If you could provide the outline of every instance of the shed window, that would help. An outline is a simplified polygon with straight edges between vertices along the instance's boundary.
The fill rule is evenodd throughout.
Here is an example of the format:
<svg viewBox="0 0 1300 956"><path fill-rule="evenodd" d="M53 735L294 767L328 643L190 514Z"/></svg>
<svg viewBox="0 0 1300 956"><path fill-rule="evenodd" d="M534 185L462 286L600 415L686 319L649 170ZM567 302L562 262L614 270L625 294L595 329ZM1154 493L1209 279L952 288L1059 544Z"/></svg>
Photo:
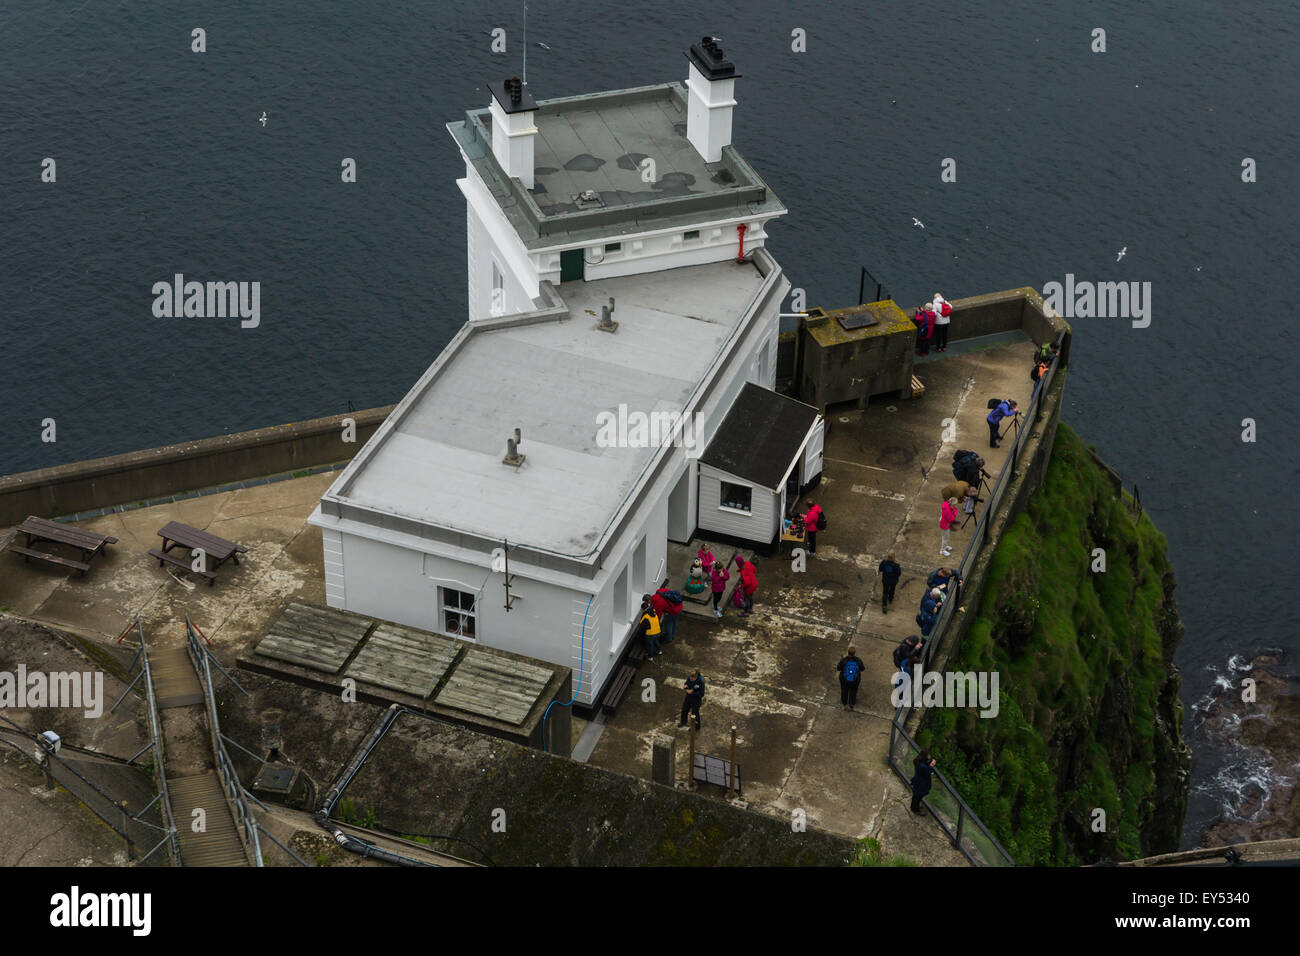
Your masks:
<svg viewBox="0 0 1300 956"><path fill-rule="evenodd" d="M607 243L604 248L605 253L609 253L621 251L621 242L614 242L612 243Z"/></svg>
<svg viewBox="0 0 1300 956"><path fill-rule="evenodd" d="M721 485L721 506L743 511L748 513L752 512L752 487L723 481Z"/></svg>
<svg viewBox="0 0 1300 956"><path fill-rule="evenodd" d="M701 238L700 237L700 230L691 230L683 233L683 240L687 241Z"/></svg>

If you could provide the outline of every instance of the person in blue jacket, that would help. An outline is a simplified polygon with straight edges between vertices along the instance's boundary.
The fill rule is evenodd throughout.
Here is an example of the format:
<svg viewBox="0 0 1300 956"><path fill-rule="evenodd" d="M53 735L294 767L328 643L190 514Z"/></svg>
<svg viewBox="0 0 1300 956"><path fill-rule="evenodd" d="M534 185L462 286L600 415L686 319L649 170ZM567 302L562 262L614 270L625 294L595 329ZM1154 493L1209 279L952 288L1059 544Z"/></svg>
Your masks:
<svg viewBox="0 0 1300 956"><path fill-rule="evenodd" d="M943 592L936 587L928 591L922 600L917 620L923 636L928 637L937 621L938 615L944 599Z"/></svg>
<svg viewBox="0 0 1300 956"><path fill-rule="evenodd" d="M990 412L986 419L990 429L990 448L997 448L999 439L999 427L1002 420L1008 417L1012 417L1016 414L1017 404L1016 400L1004 399Z"/></svg>
<svg viewBox="0 0 1300 956"><path fill-rule="evenodd" d="M921 750L914 762L914 774L911 781L912 790L911 811L920 814L925 813L921 806L921 801L931 790L936 761L931 756L928 750Z"/></svg>
<svg viewBox="0 0 1300 956"><path fill-rule="evenodd" d="M933 571L927 580L927 586L932 589L937 587L943 592L945 599L952 597L956 589L952 587L953 583L959 589L963 581L958 570L951 568L943 567Z"/></svg>

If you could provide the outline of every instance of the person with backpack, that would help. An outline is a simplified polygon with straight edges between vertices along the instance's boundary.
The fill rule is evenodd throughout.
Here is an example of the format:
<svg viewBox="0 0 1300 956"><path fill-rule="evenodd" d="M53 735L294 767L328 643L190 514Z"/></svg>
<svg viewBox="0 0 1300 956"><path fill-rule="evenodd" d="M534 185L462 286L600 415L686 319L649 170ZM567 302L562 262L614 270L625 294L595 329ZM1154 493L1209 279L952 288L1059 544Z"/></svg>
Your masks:
<svg viewBox="0 0 1300 956"><path fill-rule="evenodd" d="M917 623L921 630L922 636L928 637L936 623L943 603L943 592L937 588L931 588L922 599L920 610L916 618Z"/></svg>
<svg viewBox="0 0 1300 956"><path fill-rule="evenodd" d="M958 449L954 454L953 459L952 469L955 479L966 482L969 486L978 487L985 462L975 451ZM954 497L946 494L942 498Z"/></svg>
<svg viewBox="0 0 1300 956"><path fill-rule="evenodd" d="M855 647L849 645L846 656L842 658L836 666L840 683L842 707L847 710L854 710L864 665L861 659L857 657Z"/></svg>
<svg viewBox="0 0 1300 956"><path fill-rule="evenodd" d="M663 654L659 641L659 636L662 630L659 619L655 612L649 595L644 595L641 608L641 615L638 621L636 634L642 636L647 652L647 660L651 660L657 655Z"/></svg>
<svg viewBox="0 0 1300 956"><path fill-rule="evenodd" d="M652 598L652 603L656 613L660 618L664 636L663 643L671 643L676 635L677 628L683 608L683 598L680 592L669 588L669 579L665 578L661 586Z"/></svg>
<svg viewBox="0 0 1300 956"><path fill-rule="evenodd" d="M804 524L808 547L808 554L816 554L816 539L818 531L825 529L826 521L823 509L810 498L808 502L809 507L804 516Z"/></svg>
<svg viewBox="0 0 1300 956"><path fill-rule="evenodd" d="M754 597L757 587L756 571L752 562L745 560L738 552L734 559L740 573L740 582L739 587L743 595L743 609L741 613L742 618L752 615Z"/></svg>
<svg viewBox="0 0 1300 956"><path fill-rule="evenodd" d="M719 562L715 562L712 566L710 574L710 584L715 617L721 618L723 614L720 605L721 600L726 588L726 583L730 576L726 568Z"/></svg>
<svg viewBox="0 0 1300 956"><path fill-rule="evenodd" d="M894 601L895 589L902 572L901 566L897 563L895 551L891 549L877 567L882 580L882 613L887 613L888 605Z"/></svg>
<svg viewBox="0 0 1300 956"><path fill-rule="evenodd" d="M1016 413L1017 401L1008 399L1001 399L986 418L990 431L990 448L998 448L1000 424L1004 418L1013 417ZM990 399L990 404L995 400Z"/></svg>
<svg viewBox="0 0 1300 956"><path fill-rule="evenodd" d="M957 509L957 500L949 497L941 506L941 515L939 525L941 532L941 556L951 555L950 538L950 532L952 528L960 519L960 515Z"/></svg>
<svg viewBox="0 0 1300 956"><path fill-rule="evenodd" d="M939 293L935 293L933 301L930 306L931 311L935 314L935 322L934 329L936 350L940 352L946 352L951 312L951 305Z"/></svg>
<svg viewBox="0 0 1300 956"><path fill-rule="evenodd" d="M685 696L682 706L678 727L687 727L687 714L693 714L697 731L701 730L700 707L704 699L705 689L705 683L699 670L695 669L690 677L684 682Z"/></svg>
<svg viewBox="0 0 1300 956"><path fill-rule="evenodd" d="M917 355L928 355L936 321L936 315L930 307L930 303L925 303L917 309L913 320L917 327Z"/></svg>
<svg viewBox="0 0 1300 956"><path fill-rule="evenodd" d="M917 814L924 814L921 804L922 799L931 791L932 781L936 763L927 749L923 749L914 760L914 774L911 781L912 792L911 811Z"/></svg>

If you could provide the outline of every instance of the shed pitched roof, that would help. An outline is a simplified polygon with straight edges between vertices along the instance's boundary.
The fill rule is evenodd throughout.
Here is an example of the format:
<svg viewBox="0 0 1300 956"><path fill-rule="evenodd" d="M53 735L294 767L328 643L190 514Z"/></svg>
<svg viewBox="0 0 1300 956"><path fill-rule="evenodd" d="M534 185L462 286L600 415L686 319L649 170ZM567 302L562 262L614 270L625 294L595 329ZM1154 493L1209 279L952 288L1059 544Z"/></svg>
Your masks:
<svg viewBox="0 0 1300 956"><path fill-rule="evenodd" d="M700 457L701 462L776 492L819 414L816 408L751 383L746 383L708 447Z"/></svg>

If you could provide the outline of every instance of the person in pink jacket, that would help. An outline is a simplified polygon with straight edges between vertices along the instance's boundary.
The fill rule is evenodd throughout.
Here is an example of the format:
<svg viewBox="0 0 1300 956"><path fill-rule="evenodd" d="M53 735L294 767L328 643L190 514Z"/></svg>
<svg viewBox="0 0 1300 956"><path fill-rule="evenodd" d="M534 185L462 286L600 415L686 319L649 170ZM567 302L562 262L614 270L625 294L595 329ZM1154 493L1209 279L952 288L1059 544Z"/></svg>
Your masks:
<svg viewBox="0 0 1300 956"><path fill-rule="evenodd" d="M710 575L715 559L707 544L702 544L697 552L697 556L705 575Z"/></svg>
<svg viewBox="0 0 1300 956"><path fill-rule="evenodd" d="M715 562L712 566L710 574L711 591L715 617L722 617L723 613L720 607L722 596L726 588L726 584L730 576L725 567L719 562Z"/></svg>
<svg viewBox="0 0 1300 956"><path fill-rule="evenodd" d="M950 529L956 524L960 517L957 508L956 498L949 498L942 503L941 510L940 526L942 534L941 550L940 554L945 556L950 554L952 549L949 544Z"/></svg>

